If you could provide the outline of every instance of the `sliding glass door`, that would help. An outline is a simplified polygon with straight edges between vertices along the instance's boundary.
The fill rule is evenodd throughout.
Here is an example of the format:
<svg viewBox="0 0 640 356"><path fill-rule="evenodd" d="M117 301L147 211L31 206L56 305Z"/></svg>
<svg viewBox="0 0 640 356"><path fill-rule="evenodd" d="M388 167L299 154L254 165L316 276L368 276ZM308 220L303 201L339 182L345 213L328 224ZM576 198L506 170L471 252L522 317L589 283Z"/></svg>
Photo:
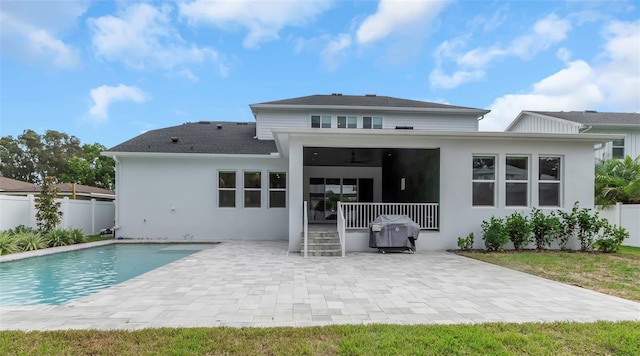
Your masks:
<svg viewBox="0 0 640 356"><path fill-rule="evenodd" d="M355 202L360 201L359 197L365 201L370 201L373 196L373 179L339 178L310 178L309 185L309 220L316 223L323 222L335 222L337 219L337 205L338 201L347 202Z"/></svg>

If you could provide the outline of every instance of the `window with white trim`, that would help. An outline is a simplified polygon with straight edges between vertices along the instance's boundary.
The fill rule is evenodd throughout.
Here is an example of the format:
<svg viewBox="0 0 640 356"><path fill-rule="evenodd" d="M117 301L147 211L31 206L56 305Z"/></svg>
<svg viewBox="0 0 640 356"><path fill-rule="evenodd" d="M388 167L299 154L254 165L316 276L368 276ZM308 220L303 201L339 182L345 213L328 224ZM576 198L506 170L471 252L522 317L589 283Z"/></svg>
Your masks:
<svg viewBox="0 0 640 356"><path fill-rule="evenodd" d="M311 127L314 128L331 128L331 116L325 115L314 115L312 116L311 117Z"/></svg>
<svg viewBox="0 0 640 356"><path fill-rule="evenodd" d="M382 121L383 123L382 117L376 116L364 116L363 119L363 128L368 129L382 129Z"/></svg>
<svg viewBox="0 0 640 356"><path fill-rule="evenodd" d="M612 143L612 158L620 159L624 159L625 153L625 140L623 139L619 139L617 140L613 140Z"/></svg>
<svg viewBox="0 0 640 356"><path fill-rule="evenodd" d="M560 207L561 205L561 194L562 188L561 184L562 180L561 169L561 157L545 156L539 156L539 171L538 184L539 206Z"/></svg>
<svg viewBox="0 0 640 356"><path fill-rule="evenodd" d="M495 164L496 160L496 156L486 155L474 155L472 165L473 174L472 175L472 188L473 192L472 203L473 206L495 206L496 184L496 168Z"/></svg>
<svg viewBox="0 0 640 356"><path fill-rule="evenodd" d="M218 171L218 207L236 207L236 171Z"/></svg>
<svg viewBox="0 0 640 356"><path fill-rule="evenodd" d="M340 128L357 128L357 117L355 116L337 116L337 127Z"/></svg>
<svg viewBox="0 0 640 356"><path fill-rule="evenodd" d="M505 206L528 206L529 198L529 159L525 156L506 156L505 177Z"/></svg>
<svg viewBox="0 0 640 356"><path fill-rule="evenodd" d="M282 172L269 172L269 208L286 208L286 173Z"/></svg>
<svg viewBox="0 0 640 356"><path fill-rule="evenodd" d="M244 171L244 208L257 208L261 207L261 172L257 171Z"/></svg>

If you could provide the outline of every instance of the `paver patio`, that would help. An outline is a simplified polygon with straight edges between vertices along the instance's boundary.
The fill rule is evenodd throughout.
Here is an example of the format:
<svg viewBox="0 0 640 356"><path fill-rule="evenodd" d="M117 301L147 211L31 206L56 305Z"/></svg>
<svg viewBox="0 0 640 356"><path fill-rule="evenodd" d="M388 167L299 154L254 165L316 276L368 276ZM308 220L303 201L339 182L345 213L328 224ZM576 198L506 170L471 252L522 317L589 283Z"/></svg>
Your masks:
<svg viewBox="0 0 640 356"><path fill-rule="evenodd" d="M408 324L556 321L640 320L640 303L635 302L568 285L444 252L418 252L414 254L349 253L346 258L332 257L312 257L305 259L296 254L287 255L285 241L228 241L194 254L95 294L61 306L44 306L0 307L0 329L42 330L65 329L136 329L153 327L246 326L303 326L336 324L383 323Z"/></svg>

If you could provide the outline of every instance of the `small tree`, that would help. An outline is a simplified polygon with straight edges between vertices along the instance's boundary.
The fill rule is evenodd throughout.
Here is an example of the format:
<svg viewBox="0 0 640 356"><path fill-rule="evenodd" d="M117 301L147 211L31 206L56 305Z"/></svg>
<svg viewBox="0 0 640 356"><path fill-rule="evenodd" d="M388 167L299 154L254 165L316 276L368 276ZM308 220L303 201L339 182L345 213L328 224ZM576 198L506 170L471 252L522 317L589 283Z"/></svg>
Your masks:
<svg viewBox="0 0 640 356"><path fill-rule="evenodd" d="M56 228L60 222L63 214L59 209L61 204L55 200L58 195L59 189L54 186L55 177L48 176L44 180L41 186L41 191L39 196L36 201L36 219L38 228L42 234L45 234Z"/></svg>

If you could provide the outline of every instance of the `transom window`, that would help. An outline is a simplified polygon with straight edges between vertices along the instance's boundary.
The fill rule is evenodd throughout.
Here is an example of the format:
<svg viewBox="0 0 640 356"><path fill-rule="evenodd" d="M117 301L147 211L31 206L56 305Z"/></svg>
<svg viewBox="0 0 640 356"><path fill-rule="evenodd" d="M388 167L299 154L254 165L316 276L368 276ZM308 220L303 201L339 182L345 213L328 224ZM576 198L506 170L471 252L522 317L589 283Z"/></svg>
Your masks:
<svg viewBox="0 0 640 356"><path fill-rule="evenodd" d="M244 208L257 208L261 207L261 172L257 171L245 171L244 174Z"/></svg>
<svg viewBox="0 0 640 356"><path fill-rule="evenodd" d="M338 116L337 119L337 127L340 128L357 128L357 117L355 116Z"/></svg>
<svg viewBox="0 0 640 356"><path fill-rule="evenodd" d="M220 171L218 174L219 179L218 180L218 207L236 207L236 171Z"/></svg>
<svg viewBox="0 0 640 356"><path fill-rule="evenodd" d="M561 157L549 157L539 156L539 180L538 184L539 188L539 205L542 206L561 207Z"/></svg>
<svg viewBox="0 0 640 356"><path fill-rule="evenodd" d="M269 208L282 208L286 207L286 173L282 172L269 172Z"/></svg>
<svg viewBox="0 0 640 356"><path fill-rule="evenodd" d="M382 117L376 116L364 116L363 119L363 128L368 129L382 129Z"/></svg>
<svg viewBox="0 0 640 356"><path fill-rule="evenodd" d="M528 157L520 156L506 156L505 182L506 206L528 206L529 186L529 162Z"/></svg>
<svg viewBox="0 0 640 356"><path fill-rule="evenodd" d="M482 156L473 156L473 164L472 189L473 191L472 206L495 206L496 169L495 164L496 159L495 156L484 155Z"/></svg>
<svg viewBox="0 0 640 356"><path fill-rule="evenodd" d="M331 128L331 116L325 115L314 115L312 116L311 117L311 127L314 128Z"/></svg>
<svg viewBox="0 0 640 356"><path fill-rule="evenodd" d="M621 159L623 159L625 155L625 151L624 148L625 144L625 140L623 139L617 139L619 140L614 140L612 143L612 158Z"/></svg>

